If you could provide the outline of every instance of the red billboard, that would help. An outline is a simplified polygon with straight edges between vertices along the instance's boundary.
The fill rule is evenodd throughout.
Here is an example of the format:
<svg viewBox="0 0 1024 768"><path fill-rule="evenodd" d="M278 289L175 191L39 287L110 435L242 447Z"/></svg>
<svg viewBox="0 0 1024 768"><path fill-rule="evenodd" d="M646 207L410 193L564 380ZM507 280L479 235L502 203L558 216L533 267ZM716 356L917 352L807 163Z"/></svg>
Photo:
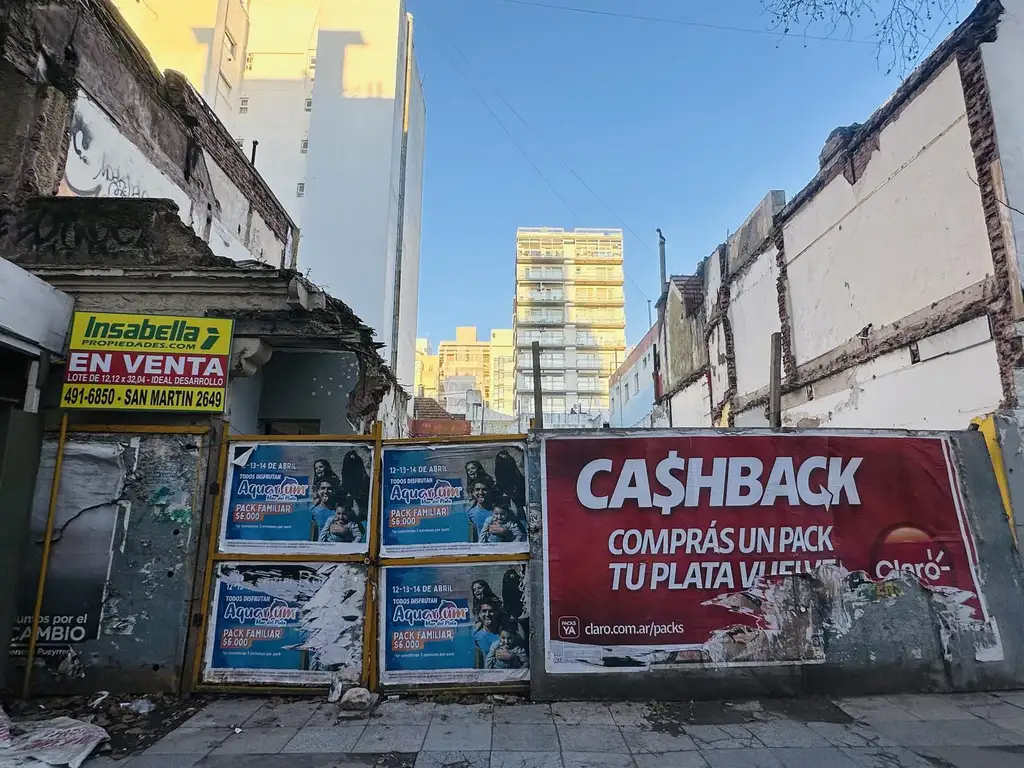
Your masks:
<svg viewBox="0 0 1024 768"><path fill-rule="evenodd" d="M651 663L702 661L722 664L823 661L824 636L847 631L863 601L895 597L907 578L919 582L961 621L984 621L984 609L977 577L977 555L964 512L948 440L929 437L798 435L737 435L647 436L546 437L543 458L548 666L551 671L585 671L587 667L636 668Z"/></svg>

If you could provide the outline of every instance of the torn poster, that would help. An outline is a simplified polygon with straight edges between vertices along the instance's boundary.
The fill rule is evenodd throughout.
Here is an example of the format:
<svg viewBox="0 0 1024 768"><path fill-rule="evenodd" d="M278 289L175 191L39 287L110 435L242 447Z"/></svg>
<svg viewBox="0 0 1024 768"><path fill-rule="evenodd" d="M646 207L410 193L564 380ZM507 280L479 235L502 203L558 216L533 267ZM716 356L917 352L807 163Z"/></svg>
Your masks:
<svg viewBox="0 0 1024 768"><path fill-rule="evenodd" d="M205 648L203 680L210 683L247 683L327 686L336 676L349 684L358 682L362 672L366 567L347 563L220 563L217 567Z"/></svg>
<svg viewBox="0 0 1024 768"><path fill-rule="evenodd" d="M364 553L368 551L373 460L371 445L364 443L275 442L271 443L232 443L226 483L227 492L221 516L219 551L227 553L328 553L333 554Z"/></svg>
<svg viewBox="0 0 1024 768"><path fill-rule="evenodd" d="M126 436L122 441L96 441L89 435L72 435L65 444L60 485L56 508L50 563L40 621L37 654L41 659L63 657L70 647L99 637L103 601L116 542L126 524L130 506L125 497L125 486L130 470L138 460L139 442ZM19 587L18 611L12 646L12 656L25 656L31 630L32 616L41 561L57 447L53 439L43 442L31 523L31 547L26 555Z"/></svg>
<svg viewBox="0 0 1024 768"><path fill-rule="evenodd" d="M11 723L0 709L0 728L5 721L9 726L9 737L5 740L0 730L0 768L29 768L33 766L68 766L72 768L80 768L96 747L108 738L107 732L99 726L66 717L59 717L46 720Z"/></svg>
<svg viewBox="0 0 1024 768"><path fill-rule="evenodd" d="M552 437L544 439L542 489L544 520L546 669L555 672L630 671L668 663L710 663L718 665L823 663L825 631L843 633L839 622L861 584L913 578L934 598L936 606L949 606L947 620L983 626L989 619L978 577L976 546L966 516L948 440L943 438L830 435L677 435L651 433L633 436Z"/></svg>
<svg viewBox="0 0 1024 768"><path fill-rule="evenodd" d="M380 637L381 682L385 684L431 684L461 682L491 684L530 680L529 646L530 640L528 574L526 563L467 563L458 565L437 566L387 567L382 570Z"/></svg>

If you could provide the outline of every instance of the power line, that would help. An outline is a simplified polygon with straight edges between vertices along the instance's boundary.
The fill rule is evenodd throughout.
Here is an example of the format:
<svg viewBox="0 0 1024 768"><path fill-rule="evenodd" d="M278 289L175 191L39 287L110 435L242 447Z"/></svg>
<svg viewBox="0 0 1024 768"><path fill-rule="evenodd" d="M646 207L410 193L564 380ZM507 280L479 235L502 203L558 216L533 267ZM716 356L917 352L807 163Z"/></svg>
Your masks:
<svg viewBox="0 0 1024 768"><path fill-rule="evenodd" d="M487 110L534 170L543 180L574 218L579 221L580 217L553 185L547 176L536 164L484 97L471 80L466 75L452 57L452 62L458 72L470 87Z"/></svg>
<svg viewBox="0 0 1024 768"><path fill-rule="evenodd" d="M453 43L450 43L451 47L462 57L473 72L538 140L605 208L615 218L620 222L627 231L649 251L653 250L649 244L632 229L624 219L615 212L611 207L551 146L501 93L481 75L478 69L460 48ZM646 300L651 301L643 290L624 270L624 275L636 288Z"/></svg>
<svg viewBox="0 0 1024 768"><path fill-rule="evenodd" d="M491 1L520 6L541 8L573 13L667 24L686 27L745 33L749 34L768 35L779 38L795 38L831 42L838 42L877 46L880 42L874 41L795 33L765 29L748 28L717 24L635 14L552 4L533 0L491 0Z"/></svg>

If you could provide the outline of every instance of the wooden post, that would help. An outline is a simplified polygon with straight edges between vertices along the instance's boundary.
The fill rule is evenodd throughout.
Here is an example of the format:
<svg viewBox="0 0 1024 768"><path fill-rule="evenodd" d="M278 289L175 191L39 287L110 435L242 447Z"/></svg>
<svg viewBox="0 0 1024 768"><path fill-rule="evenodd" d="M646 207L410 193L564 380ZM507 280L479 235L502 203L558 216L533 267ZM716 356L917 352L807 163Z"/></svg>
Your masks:
<svg viewBox="0 0 1024 768"><path fill-rule="evenodd" d="M769 384L769 423L772 430L779 431L782 425L781 402L781 332L772 333L771 341L770 379Z"/></svg>

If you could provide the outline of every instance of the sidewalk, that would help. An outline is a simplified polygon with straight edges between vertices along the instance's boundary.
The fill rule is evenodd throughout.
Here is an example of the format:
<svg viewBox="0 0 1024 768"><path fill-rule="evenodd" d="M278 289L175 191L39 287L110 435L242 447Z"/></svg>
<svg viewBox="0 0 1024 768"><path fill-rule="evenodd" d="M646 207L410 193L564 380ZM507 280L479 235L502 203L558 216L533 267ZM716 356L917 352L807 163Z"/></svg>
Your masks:
<svg viewBox="0 0 1024 768"><path fill-rule="evenodd" d="M101 757L85 763L88 768L348 768L352 767L409 768L715 768L937 768L1005 768L1024 766L1024 690L1020 693L894 696L836 700L816 699L658 704L561 702L553 704L438 704L407 699L382 702L371 715L342 713L335 705L307 699L275 703L253 697L217 700L139 756L118 761Z"/></svg>

